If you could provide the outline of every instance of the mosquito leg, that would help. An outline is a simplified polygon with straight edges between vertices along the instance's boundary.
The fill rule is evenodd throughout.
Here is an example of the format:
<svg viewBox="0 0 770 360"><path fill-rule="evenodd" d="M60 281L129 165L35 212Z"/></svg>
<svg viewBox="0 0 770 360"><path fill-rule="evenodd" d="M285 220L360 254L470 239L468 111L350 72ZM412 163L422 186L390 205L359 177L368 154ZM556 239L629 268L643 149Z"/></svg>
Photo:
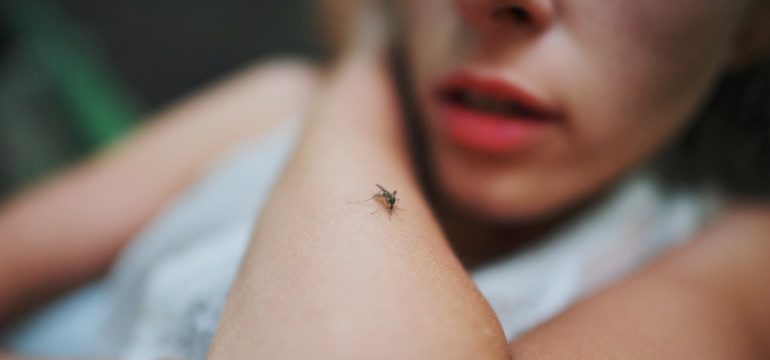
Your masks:
<svg viewBox="0 0 770 360"><path fill-rule="evenodd" d="M368 198L370 199L360 201L350 202L352 201L347 201L348 204L360 204L365 203L369 201L371 201L374 199L372 198Z"/></svg>

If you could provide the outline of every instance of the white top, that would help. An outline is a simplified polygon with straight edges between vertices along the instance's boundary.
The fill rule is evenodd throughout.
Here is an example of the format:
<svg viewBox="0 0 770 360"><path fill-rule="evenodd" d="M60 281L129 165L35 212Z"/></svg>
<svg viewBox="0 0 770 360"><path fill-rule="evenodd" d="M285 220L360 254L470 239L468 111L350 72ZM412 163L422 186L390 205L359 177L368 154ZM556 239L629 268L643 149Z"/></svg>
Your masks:
<svg viewBox="0 0 770 360"><path fill-rule="evenodd" d="M295 122L266 139L257 141L226 156L168 206L130 245L107 278L82 290L44 310L5 336L5 344L23 354L34 356L84 357L104 356L128 359L154 359L165 358L204 359L226 297L248 243L253 225L292 149L298 131ZM718 209L719 202L711 195L664 190L649 174L641 171L623 182L611 195L538 245L474 272L472 277L499 317L507 336L512 338L552 317L580 297L624 275L686 240Z"/></svg>

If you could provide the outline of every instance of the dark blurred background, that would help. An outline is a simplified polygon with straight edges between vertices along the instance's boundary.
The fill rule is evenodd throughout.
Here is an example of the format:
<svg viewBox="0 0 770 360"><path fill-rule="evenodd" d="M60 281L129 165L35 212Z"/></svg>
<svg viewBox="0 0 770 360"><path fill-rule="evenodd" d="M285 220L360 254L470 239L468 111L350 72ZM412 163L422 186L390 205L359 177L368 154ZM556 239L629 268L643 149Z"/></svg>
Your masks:
<svg viewBox="0 0 770 360"><path fill-rule="evenodd" d="M149 114L200 87L244 66L271 57L285 55L316 57L320 55L313 0L0 0L0 201L16 190L106 145L140 123Z"/></svg>

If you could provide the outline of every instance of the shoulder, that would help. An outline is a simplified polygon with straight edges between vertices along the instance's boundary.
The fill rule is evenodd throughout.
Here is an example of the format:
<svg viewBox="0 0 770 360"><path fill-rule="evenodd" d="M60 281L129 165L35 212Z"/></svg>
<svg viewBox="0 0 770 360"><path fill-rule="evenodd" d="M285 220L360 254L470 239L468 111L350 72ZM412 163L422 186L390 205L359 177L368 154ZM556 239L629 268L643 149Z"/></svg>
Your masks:
<svg viewBox="0 0 770 360"><path fill-rule="evenodd" d="M514 342L511 347L515 359L606 358L626 358L631 354L648 358L702 358L706 359L737 358L765 358L770 351L770 309L767 305L770 298L770 289L765 285L770 271L770 205L741 203L730 206L691 242L622 282L582 301L564 313Z"/></svg>
<svg viewBox="0 0 770 360"><path fill-rule="evenodd" d="M767 254L770 256L770 202L752 202L742 201L733 203L726 207L722 214L715 219L712 225L703 232L702 238L706 241L732 242L734 246L753 246L762 247L768 250Z"/></svg>
<svg viewBox="0 0 770 360"><path fill-rule="evenodd" d="M759 277L763 277L770 273L770 204L757 202L741 202L729 205L698 237L687 251L692 251L695 258L702 259L704 268L709 265L722 268L724 275L733 274L738 275L747 282L752 281L757 285L763 282ZM766 296L770 297L769 291Z"/></svg>
<svg viewBox="0 0 770 360"><path fill-rule="evenodd" d="M714 307L714 313L720 312L743 324L747 338L751 338L760 351L770 351L770 337L770 308L766 305L770 295L770 288L765 286L770 270L770 205L766 202L748 202L744 201L731 204L699 235L697 240L673 257L663 273L671 279L679 279L678 286L689 289L719 305Z"/></svg>
<svg viewBox="0 0 770 360"><path fill-rule="evenodd" d="M246 66L230 75L202 92L203 97L224 97L246 93L267 95L269 93L275 94L301 96L315 89L319 81L320 75L320 67L309 60L298 58L285 57L263 60ZM259 100L251 98L252 101Z"/></svg>
<svg viewBox="0 0 770 360"><path fill-rule="evenodd" d="M739 221L750 223L766 230L770 230L770 201L738 201L740 202L735 202L728 206L724 214L721 218L722 220Z"/></svg>
<svg viewBox="0 0 770 360"><path fill-rule="evenodd" d="M320 75L320 67L311 61L298 58L275 58L250 65L236 72L203 92L204 98L221 100L248 99L248 103L265 105L271 104L261 99L252 97L256 95L264 96L264 100L274 100L278 97L283 97L283 104L292 103L296 106L297 102L309 99L319 83Z"/></svg>
<svg viewBox="0 0 770 360"><path fill-rule="evenodd" d="M209 133L229 142L235 142L269 133L272 129L306 109L314 98L320 84L320 67L310 61L294 58L277 58L247 66L237 71L183 99L155 116L157 122L166 124L183 123L186 128L209 129L214 133Z"/></svg>

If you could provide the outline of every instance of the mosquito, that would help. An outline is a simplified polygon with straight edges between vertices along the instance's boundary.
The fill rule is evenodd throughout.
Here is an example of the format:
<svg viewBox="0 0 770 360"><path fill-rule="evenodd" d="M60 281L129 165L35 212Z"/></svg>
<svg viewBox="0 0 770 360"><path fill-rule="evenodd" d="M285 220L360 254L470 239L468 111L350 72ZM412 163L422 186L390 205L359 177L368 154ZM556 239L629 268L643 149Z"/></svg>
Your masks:
<svg viewBox="0 0 770 360"><path fill-rule="evenodd" d="M375 184L379 190L378 192L374 194L371 198L357 203L361 203L373 200L379 202L388 212L390 216L397 210L397 206L400 199L397 196L397 189L391 192L383 186L379 184ZM379 209L378 207L372 214L376 213Z"/></svg>
<svg viewBox="0 0 770 360"><path fill-rule="evenodd" d="M387 209L390 214L395 210L398 203L400 199L397 196L397 189L391 192L382 186L382 185L374 184L381 190L371 198L375 200L381 202L383 206Z"/></svg>

